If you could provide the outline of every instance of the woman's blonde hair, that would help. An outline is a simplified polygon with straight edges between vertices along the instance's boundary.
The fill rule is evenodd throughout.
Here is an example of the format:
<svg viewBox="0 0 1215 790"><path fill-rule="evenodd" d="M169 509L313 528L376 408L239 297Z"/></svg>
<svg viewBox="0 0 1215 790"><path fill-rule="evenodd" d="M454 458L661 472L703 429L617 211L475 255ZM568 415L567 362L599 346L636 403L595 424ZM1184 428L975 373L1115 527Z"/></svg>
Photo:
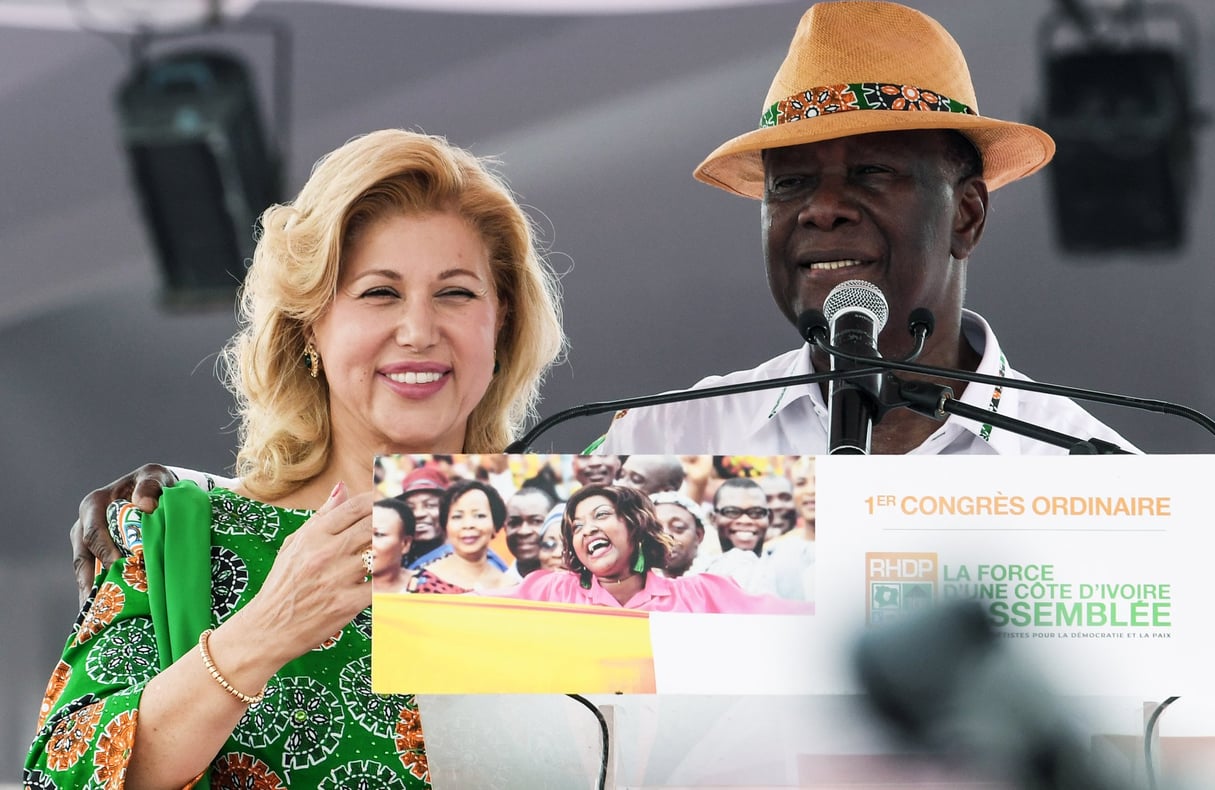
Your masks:
<svg viewBox="0 0 1215 790"><path fill-rule="evenodd" d="M543 375L564 349L556 279L536 248L532 225L489 160L480 159L439 137L398 130L381 130L351 140L317 162L308 181L291 204L270 206L261 217L261 233L239 300L240 329L221 353L221 371L235 399L240 428L236 471L252 494L266 498L284 495L321 472L328 461L332 439L325 377L312 378L302 359L309 329L325 312L336 292L341 262L360 233L385 216L451 211L468 221L487 246L496 294L504 314L496 345L498 370L468 420L464 452L501 452L528 418L534 415Z"/></svg>

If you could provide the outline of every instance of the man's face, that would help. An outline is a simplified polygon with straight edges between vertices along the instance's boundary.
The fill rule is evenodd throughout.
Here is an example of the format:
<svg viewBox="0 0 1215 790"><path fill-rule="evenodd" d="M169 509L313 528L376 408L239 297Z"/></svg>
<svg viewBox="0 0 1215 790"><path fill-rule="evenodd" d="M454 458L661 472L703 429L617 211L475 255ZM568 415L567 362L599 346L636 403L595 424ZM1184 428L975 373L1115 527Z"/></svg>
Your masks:
<svg viewBox="0 0 1215 790"><path fill-rule="evenodd" d="M621 467L614 482L615 486L625 486L635 488L648 495L665 490L673 490L664 459L634 455L629 457Z"/></svg>
<svg viewBox="0 0 1215 790"><path fill-rule="evenodd" d="M424 491L411 494L406 497L405 502L411 509L415 517L416 525L414 539L423 543L435 540L441 536L439 521L440 507L440 498L438 493L429 491Z"/></svg>
<svg viewBox="0 0 1215 790"><path fill-rule="evenodd" d="M605 456L575 456L572 460L572 467L576 479L583 485L611 485L614 481L620 466L620 457L613 455Z"/></svg>
<svg viewBox="0 0 1215 790"><path fill-rule="evenodd" d="M766 494L757 486L752 487L724 487L719 489L713 517L719 536L723 537L735 548L752 551L761 545L770 524L770 517L766 502Z"/></svg>
<svg viewBox="0 0 1215 790"><path fill-rule="evenodd" d="M812 537L814 530L816 515L816 491L815 462L813 456L803 458L794 468L793 473L794 496L797 512Z"/></svg>
<svg viewBox="0 0 1215 790"><path fill-rule="evenodd" d="M516 559L528 562L535 561L539 558L540 536L544 521L551 506L547 498L543 495L535 493L524 493L513 496L506 503L507 516L505 526L507 547Z"/></svg>
<svg viewBox="0 0 1215 790"><path fill-rule="evenodd" d="M865 134L814 143L771 149L764 151L765 189L762 207L762 230L770 291L782 312L793 324L806 308L821 309L825 297L839 282L862 278L881 288L890 306L890 319L879 340L883 357L900 356L912 348L906 320L913 309L925 306L933 312L939 327L957 329L964 290L964 262L980 237L987 204L985 184L973 179L960 180L959 168L947 159L948 133L933 130Z"/></svg>
<svg viewBox="0 0 1215 790"><path fill-rule="evenodd" d="M772 527L779 534L793 529L797 521L797 513L795 507L793 485L789 479L780 475L767 475L756 480L765 493L767 500L767 505L771 512Z"/></svg>
<svg viewBox="0 0 1215 790"><path fill-rule="evenodd" d="M655 506L656 515L665 533L672 537L675 543L674 547L668 550L666 570L668 575L674 577L681 576L690 568L698 553L699 546L704 536L704 530L697 523L694 517L683 506L673 503L663 503Z"/></svg>

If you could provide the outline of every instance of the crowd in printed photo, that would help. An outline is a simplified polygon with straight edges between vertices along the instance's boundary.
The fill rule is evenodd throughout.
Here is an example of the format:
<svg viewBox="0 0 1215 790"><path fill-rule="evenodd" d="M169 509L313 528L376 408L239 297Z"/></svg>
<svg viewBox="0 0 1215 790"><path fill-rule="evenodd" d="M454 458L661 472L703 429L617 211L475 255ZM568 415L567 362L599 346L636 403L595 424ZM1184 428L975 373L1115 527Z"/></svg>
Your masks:
<svg viewBox="0 0 1215 790"><path fill-rule="evenodd" d="M476 594L659 611L754 613L808 613L814 609L815 485L814 456L542 455L382 455L375 462L375 487L380 496L373 511L374 589L376 593Z"/></svg>

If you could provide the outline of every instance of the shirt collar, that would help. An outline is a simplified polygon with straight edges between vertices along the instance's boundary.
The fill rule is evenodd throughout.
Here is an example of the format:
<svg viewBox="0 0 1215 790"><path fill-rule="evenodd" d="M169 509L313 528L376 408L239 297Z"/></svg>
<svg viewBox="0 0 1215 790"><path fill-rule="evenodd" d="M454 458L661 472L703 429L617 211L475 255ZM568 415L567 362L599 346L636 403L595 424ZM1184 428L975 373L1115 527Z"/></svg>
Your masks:
<svg viewBox="0 0 1215 790"><path fill-rule="evenodd" d="M753 412L747 435L752 437L770 420L801 399L808 399L807 403L820 418L825 432L828 427L828 408L819 385L810 384L759 392L758 408ZM989 324L978 313L963 309L961 327L965 339L980 356L980 362L976 372L987 375L1007 377L1009 365ZM1000 454L1019 453L1020 439L1016 434L967 419L950 416L933 435L968 432ZM964 403L1015 418L1019 415L1019 395L1016 389L972 382L968 384L960 400ZM810 346L806 342L802 347L775 360L780 363L767 372L767 378L810 374ZM929 446L931 439L921 446Z"/></svg>
<svg viewBox="0 0 1215 790"><path fill-rule="evenodd" d="M802 399L809 398L809 403L815 411L821 411L825 425L826 405L820 386L815 383L758 391L755 407L751 415L746 436L752 437L779 414ZM756 381L768 379L804 375L814 372L810 362L810 346L808 342L800 347L773 360L775 364L756 377Z"/></svg>
<svg viewBox="0 0 1215 790"><path fill-rule="evenodd" d="M671 580L647 570L644 588L630 598L623 608L630 609L641 609L654 600L669 598L673 593ZM584 592L591 604L614 607L620 607L619 603L611 593L604 588L596 577L592 577L592 587Z"/></svg>
<svg viewBox="0 0 1215 790"><path fill-rule="evenodd" d="M1008 377L1010 367L989 324L979 314L963 309L961 326L964 338L981 357L976 373L1004 378ZM1014 388L970 382L958 401L972 406L1017 419L1020 412L1020 392ZM1018 454L1020 450L1020 437L1014 433L968 419L950 416L939 431L955 434L970 433L978 440L984 442L997 454Z"/></svg>

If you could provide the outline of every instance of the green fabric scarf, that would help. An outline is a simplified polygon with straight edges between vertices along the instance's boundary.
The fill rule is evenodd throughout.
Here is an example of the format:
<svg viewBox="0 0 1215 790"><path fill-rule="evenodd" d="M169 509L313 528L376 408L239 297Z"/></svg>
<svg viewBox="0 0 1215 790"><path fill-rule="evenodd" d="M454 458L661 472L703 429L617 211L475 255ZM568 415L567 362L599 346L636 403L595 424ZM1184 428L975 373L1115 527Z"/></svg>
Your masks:
<svg viewBox="0 0 1215 790"><path fill-rule="evenodd" d="M148 582L150 605L161 670L165 669L196 646L202 631L211 626L212 597L211 540L211 506L209 497L195 483L186 481L164 491L156 510L142 518L143 551ZM210 790L209 777L205 774L194 786L194 790Z"/></svg>

